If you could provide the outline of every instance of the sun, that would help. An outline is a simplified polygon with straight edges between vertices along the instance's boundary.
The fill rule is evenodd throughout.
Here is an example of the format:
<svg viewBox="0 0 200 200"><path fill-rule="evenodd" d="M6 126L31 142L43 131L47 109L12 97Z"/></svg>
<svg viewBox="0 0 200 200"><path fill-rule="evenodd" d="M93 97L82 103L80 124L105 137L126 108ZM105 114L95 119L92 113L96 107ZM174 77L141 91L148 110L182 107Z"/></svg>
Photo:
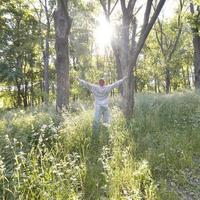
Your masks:
<svg viewBox="0 0 200 200"><path fill-rule="evenodd" d="M97 17L98 24L99 24L94 31L94 34L95 44L97 52L101 54L104 53L105 49L111 45L112 35L113 37L114 28L112 26L106 19L103 15L101 15Z"/></svg>

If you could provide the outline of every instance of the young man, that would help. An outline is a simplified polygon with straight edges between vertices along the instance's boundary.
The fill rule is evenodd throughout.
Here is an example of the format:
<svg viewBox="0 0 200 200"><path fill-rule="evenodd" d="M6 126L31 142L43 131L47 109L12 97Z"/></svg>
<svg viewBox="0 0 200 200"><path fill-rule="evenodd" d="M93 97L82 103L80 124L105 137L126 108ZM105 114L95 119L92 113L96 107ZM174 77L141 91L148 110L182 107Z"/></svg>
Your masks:
<svg viewBox="0 0 200 200"><path fill-rule="evenodd" d="M96 133L98 132L99 122L102 114L103 116L103 121L104 125L108 125L109 123L109 111L108 107L109 99L109 94L111 91L113 89L121 85L127 78L128 77L124 77L124 78L114 83L109 85L105 85L105 81L103 78L99 80L99 85L93 84L90 83L85 81L78 78L79 82L90 91L93 93L95 100L95 110L94 121L93 126L95 134Z"/></svg>

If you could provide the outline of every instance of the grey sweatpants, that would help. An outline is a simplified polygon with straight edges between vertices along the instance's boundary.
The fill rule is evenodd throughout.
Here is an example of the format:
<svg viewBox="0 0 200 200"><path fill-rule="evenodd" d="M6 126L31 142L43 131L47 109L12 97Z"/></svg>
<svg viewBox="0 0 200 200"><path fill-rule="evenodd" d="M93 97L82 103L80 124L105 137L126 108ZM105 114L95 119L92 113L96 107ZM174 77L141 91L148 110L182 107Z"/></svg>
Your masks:
<svg viewBox="0 0 200 200"><path fill-rule="evenodd" d="M98 132L99 125L101 117L102 115L103 117L103 123L104 123L108 124L110 120L109 111L109 110L108 106L95 105L95 111L94 118L93 127L95 132Z"/></svg>

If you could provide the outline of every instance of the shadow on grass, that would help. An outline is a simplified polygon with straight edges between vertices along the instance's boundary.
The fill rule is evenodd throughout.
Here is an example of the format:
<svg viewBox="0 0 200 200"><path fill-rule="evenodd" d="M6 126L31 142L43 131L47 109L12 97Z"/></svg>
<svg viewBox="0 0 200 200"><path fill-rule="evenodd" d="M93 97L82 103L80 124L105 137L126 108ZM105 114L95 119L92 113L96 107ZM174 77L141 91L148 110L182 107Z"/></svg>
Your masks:
<svg viewBox="0 0 200 200"><path fill-rule="evenodd" d="M108 144L109 132L108 128L101 126L99 131L97 135L95 136L92 135L90 143L88 150L86 154L86 174L84 186L84 199L87 200L99 200L103 198L105 199L107 195L106 189L105 188L106 182L105 177L103 173L104 171L102 163L100 159L103 151L103 147Z"/></svg>

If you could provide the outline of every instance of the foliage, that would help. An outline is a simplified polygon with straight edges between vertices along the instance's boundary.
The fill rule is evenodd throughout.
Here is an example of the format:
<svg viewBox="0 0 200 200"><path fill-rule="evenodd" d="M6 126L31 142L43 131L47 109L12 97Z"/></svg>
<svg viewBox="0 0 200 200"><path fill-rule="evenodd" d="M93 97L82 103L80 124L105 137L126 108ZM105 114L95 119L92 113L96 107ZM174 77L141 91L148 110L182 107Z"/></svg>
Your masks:
<svg viewBox="0 0 200 200"><path fill-rule="evenodd" d="M164 92L166 84L165 68L167 67L170 71L171 87L171 92L179 91L183 91L185 89L189 89L193 87L193 71L192 66L193 58L192 39L190 30L187 24L183 24L182 31L177 48L169 62L166 59L161 52L159 45L156 39L155 30L151 32L149 36L146 44L144 48L142 57L138 63L138 67L135 72L136 76L136 85L138 91L154 91L157 93ZM167 56L170 53L171 49L170 49L175 39L177 32L177 25L173 19L162 25L165 32L163 38L164 50ZM154 28L157 29L157 27Z"/></svg>
<svg viewBox="0 0 200 200"><path fill-rule="evenodd" d="M26 107L28 103L28 93L30 92L32 100L34 97L33 93L33 89L29 86L37 83L38 79L38 74L40 71L36 66L36 61L38 57L37 34L37 22L34 16L32 10L28 6L28 4L24 1L19 1L11 0L5 2L2 6L0 12L1 13L0 18L2 22L2 30L0 34L1 45L0 48L1 60L0 58L1 74L1 83L5 83L10 94L11 100L14 100L13 103L14 106L22 106L22 100L25 107Z"/></svg>

